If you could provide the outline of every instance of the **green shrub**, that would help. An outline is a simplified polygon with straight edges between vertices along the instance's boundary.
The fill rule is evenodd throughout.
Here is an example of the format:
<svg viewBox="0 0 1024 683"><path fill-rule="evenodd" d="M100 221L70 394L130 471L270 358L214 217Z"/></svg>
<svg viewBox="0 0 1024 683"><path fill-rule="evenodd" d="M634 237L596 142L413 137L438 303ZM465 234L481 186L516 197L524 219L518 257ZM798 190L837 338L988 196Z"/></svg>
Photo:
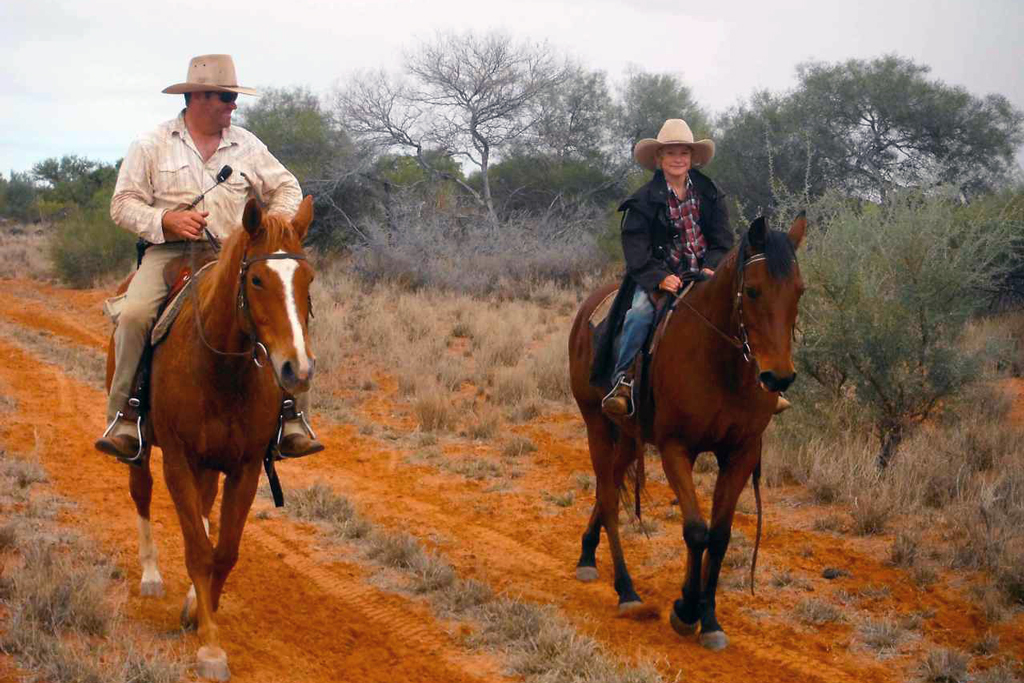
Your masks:
<svg viewBox="0 0 1024 683"><path fill-rule="evenodd" d="M1006 267L1001 257L1011 249L1013 222L988 221L983 227L958 215L954 198L910 192L891 196L883 207L872 204L853 205L850 200L827 196L812 207L809 243L801 258L801 269L809 287L801 303L801 328L805 335L796 355L801 374L813 378L799 386L814 398L852 399L871 424L881 447L880 461L884 466L916 425L934 416L980 377L986 349L964 350L962 342L968 320L988 302L988 295Z"/></svg>
<svg viewBox="0 0 1024 683"><path fill-rule="evenodd" d="M97 207L74 210L68 218L59 224L51 246L51 255L57 273L62 280L74 287L82 288L92 286L98 278L111 274L128 270L134 264L136 237L112 223L105 208Z"/></svg>

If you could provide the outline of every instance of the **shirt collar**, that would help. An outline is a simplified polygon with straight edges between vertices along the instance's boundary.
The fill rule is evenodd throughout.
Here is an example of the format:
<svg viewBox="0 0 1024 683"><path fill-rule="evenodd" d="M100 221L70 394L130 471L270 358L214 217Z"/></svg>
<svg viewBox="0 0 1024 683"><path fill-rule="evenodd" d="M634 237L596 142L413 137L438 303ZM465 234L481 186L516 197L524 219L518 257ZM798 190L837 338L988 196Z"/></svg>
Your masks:
<svg viewBox="0 0 1024 683"><path fill-rule="evenodd" d="M687 173L686 178L684 193L684 197L679 197L675 192L671 185L665 179L665 183L667 190L667 192L675 196L678 201L683 201L686 197L692 190L692 182L689 173Z"/></svg>
<svg viewBox="0 0 1024 683"><path fill-rule="evenodd" d="M234 125L222 130L221 140L218 146L218 151L227 147L241 143L241 137L236 131ZM185 123L185 109L182 109L172 125L172 135L177 134L184 140L186 139L191 141L191 137L187 132L187 127Z"/></svg>

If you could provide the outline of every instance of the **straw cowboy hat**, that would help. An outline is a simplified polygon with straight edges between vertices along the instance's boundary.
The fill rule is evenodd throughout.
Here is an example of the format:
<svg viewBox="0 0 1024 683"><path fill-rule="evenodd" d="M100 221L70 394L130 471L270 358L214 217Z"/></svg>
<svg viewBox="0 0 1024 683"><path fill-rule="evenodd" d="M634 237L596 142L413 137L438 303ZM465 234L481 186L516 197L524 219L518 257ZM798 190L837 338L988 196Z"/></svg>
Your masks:
<svg viewBox="0 0 1024 683"><path fill-rule="evenodd" d="M656 164L656 154L658 150L667 145L682 144L689 146L692 151L692 167L697 168L705 165L711 161L715 152L715 144L710 138L694 142L692 131L686 122L681 119L667 119L661 128L656 139L647 138L639 141L634 147L634 157L638 164L649 170L655 170Z"/></svg>
<svg viewBox="0 0 1024 683"><path fill-rule="evenodd" d="M230 55L222 54L211 54L194 57L190 62L185 82L172 85L163 89L162 93L175 94L206 91L231 92L250 95L258 95L257 91L250 88L238 86L234 64Z"/></svg>

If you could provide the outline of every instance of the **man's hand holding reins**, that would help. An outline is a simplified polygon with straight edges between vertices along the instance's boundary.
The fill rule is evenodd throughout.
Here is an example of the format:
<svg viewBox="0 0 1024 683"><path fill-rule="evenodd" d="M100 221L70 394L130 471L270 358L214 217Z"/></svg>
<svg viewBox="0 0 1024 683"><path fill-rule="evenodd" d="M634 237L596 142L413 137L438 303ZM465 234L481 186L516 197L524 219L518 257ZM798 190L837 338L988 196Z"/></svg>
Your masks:
<svg viewBox="0 0 1024 683"><path fill-rule="evenodd" d="M181 210L164 212L161 223L166 241L174 241L178 240L193 241L200 239L203 231L207 224L206 219L210 212L200 212L193 210Z"/></svg>

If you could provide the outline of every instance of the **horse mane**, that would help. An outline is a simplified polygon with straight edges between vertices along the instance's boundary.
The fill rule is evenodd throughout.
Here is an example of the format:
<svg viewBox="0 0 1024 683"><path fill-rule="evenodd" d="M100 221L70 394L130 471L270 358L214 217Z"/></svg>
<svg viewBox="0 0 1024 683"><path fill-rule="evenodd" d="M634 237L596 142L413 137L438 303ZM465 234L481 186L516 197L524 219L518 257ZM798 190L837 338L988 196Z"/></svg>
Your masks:
<svg viewBox="0 0 1024 683"><path fill-rule="evenodd" d="M268 254L279 250L294 251L286 246L287 242L294 237L290 221L284 215L264 212L262 215L261 228L255 239L251 238L248 232L241 226L222 242L221 252L209 278L204 278L204 283L217 283L204 288L204 305L208 303L208 298L221 288L230 287L233 291L233 296L237 296L237 279L242 260L251 246L261 243Z"/></svg>
<svg viewBox="0 0 1024 683"><path fill-rule="evenodd" d="M769 229L765 229L765 241L762 252L766 258L768 270L771 277L776 280L786 279L790 276L797 259L796 251L786 232ZM740 240L736 253L743 256L738 261L738 275L742 271L753 250L748 230L744 232Z"/></svg>

